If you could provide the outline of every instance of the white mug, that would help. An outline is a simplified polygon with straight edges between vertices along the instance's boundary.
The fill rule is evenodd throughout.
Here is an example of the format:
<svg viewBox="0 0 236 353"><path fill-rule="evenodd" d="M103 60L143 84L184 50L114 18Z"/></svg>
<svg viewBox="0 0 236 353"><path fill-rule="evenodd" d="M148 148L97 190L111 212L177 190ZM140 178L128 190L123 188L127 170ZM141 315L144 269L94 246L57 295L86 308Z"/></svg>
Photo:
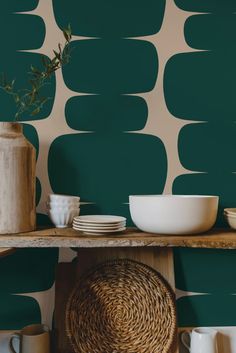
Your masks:
<svg viewBox="0 0 236 353"><path fill-rule="evenodd" d="M189 332L183 332L181 335L181 340L183 344L188 350L191 353L218 353L217 340L217 332L215 329L209 328L196 328ZM189 347L188 340L189 342L188 336L190 339L190 345Z"/></svg>

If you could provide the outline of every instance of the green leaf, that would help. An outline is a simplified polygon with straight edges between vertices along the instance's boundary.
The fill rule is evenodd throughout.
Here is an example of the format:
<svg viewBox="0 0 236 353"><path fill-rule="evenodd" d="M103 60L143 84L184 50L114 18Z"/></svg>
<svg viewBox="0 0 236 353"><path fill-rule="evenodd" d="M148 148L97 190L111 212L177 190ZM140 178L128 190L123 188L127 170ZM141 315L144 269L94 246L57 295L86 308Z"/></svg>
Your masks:
<svg viewBox="0 0 236 353"><path fill-rule="evenodd" d="M72 32L70 24L69 23L68 27L63 29L63 33L65 38L67 42L71 42L70 41L72 37Z"/></svg>
<svg viewBox="0 0 236 353"><path fill-rule="evenodd" d="M41 75L41 72L36 68L32 65L31 66L31 70L34 74L39 75Z"/></svg>
<svg viewBox="0 0 236 353"><path fill-rule="evenodd" d="M60 69L63 65L67 64L70 58L70 49L67 45L71 40L72 36L72 32L70 24L62 31L66 41L66 42L63 48L59 42L58 46L58 50L52 50L55 56L51 59L41 54L41 58L44 69L41 70L31 64L30 69L28 73L29 77L30 89L26 89L22 88L16 90L14 87L15 83L15 79L9 82L5 73L0 74L0 89L4 90L8 94L12 96L17 109L15 116L16 121L20 115L25 112L29 112L32 116L38 114L43 106L51 97L40 97L40 91L45 85L50 84L50 80L56 70Z"/></svg>
<svg viewBox="0 0 236 353"><path fill-rule="evenodd" d="M9 84L8 83L5 87L5 90L10 92L12 89L11 85Z"/></svg>
<svg viewBox="0 0 236 353"><path fill-rule="evenodd" d="M68 35L70 41L72 37L72 31L71 26L69 23L68 26L66 30L66 31Z"/></svg>
<svg viewBox="0 0 236 353"><path fill-rule="evenodd" d="M65 30L63 30L63 34L67 42L69 41L69 37L67 31Z"/></svg>
<svg viewBox="0 0 236 353"><path fill-rule="evenodd" d="M53 51L55 55L56 59L60 60L60 54L54 50ZM54 59L53 58L53 60L54 60Z"/></svg>
<svg viewBox="0 0 236 353"><path fill-rule="evenodd" d="M17 94L15 94L14 97L15 102L18 103L19 103L20 99L19 95Z"/></svg>
<svg viewBox="0 0 236 353"><path fill-rule="evenodd" d="M40 111L40 107L37 107L36 109L31 112L31 114L32 116L37 115Z"/></svg>
<svg viewBox="0 0 236 353"><path fill-rule="evenodd" d="M44 67L47 67L48 65L48 58L43 55L41 57L42 62Z"/></svg>

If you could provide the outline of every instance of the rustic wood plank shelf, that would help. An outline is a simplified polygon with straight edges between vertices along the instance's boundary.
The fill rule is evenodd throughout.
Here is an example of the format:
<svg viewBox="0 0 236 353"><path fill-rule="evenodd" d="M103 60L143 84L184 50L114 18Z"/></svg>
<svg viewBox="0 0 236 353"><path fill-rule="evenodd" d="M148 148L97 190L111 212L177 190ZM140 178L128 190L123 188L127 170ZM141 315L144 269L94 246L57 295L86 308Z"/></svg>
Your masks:
<svg viewBox="0 0 236 353"><path fill-rule="evenodd" d="M201 248L230 249L236 249L236 231L229 229L214 229L207 233L196 235L183 235L172 236L160 235L142 232L134 228L128 228L127 231L118 235L102 235L97 236L91 235L86 235L71 228L60 229L54 228L49 228L26 233L0 235L0 247L13 247L17 248L26 247L66 247L90 248L119 247L178 247Z"/></svg>
<svg viewBox="0 0 236 353"><path fill-rule="evenodd" d="M103 261L121 258L128 258L145 264L159 271L175 290L173 251L173 247L200 248L231 249L236 249L236 231L229 229L213 229L208 233L196 235L185 235L171 236L154 234L142 232L134 228L128 228L126 232L115 235L86 235L71 228L62 229L52 228L47 229L40 229L33 232L13 234L0 235L0 250L4 248L39 248L52 247L77 248L78 256L78 260L76 263L58 264L58 279L56 280L55 331L56 332L54 342L55 352L60 353L70 353L70 346L66 337L64 324L65 320L61 316L65 311L65 307L75 280L89 268ZM71 284L66 282L69 272L71 275ZM64 274L60 280L60 269L66 272L66 277ZM176 339L175 353L179 352ZM72 265L76 268L69 270Z"/></svg>

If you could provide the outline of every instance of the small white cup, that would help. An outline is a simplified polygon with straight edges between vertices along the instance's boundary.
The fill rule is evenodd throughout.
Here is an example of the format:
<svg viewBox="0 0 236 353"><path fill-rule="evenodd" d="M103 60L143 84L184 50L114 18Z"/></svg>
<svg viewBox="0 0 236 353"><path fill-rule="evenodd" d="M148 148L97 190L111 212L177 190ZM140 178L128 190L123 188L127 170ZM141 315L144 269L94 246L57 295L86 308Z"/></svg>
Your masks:
<svg viewBox="0 0 236 353"><path fill-rule="evenodd" d="M55 226L57 228L65 228L69 226L71 226L74 217L79 215L80 211L79 207L78 209L74 209L70 211L63 211L49 210L47 211L50 218L52 222Z"/></svg>
<svg viewBox="0 0 236 353"><path fill-rule="evenodd" d="M192 332L183 332L181 335L181 340L183 344L188 350L191 353L218 353L217 340L217 330L210 328L204 328L199 327L192 330ZM190 346L188 343L190 337Z"/></svg>
<svg viewBox="0 0 236 353"><path fill-rule="evenodd" d="M66 205L56 204L48 203L47 201L46 205L46 209L49 210L66 212L80 209L80 205L78 204L70 204Z"/></svg>
<svg viewBox="0 0 236 353"><path fill-rule="evenodd" d="M80 197L76 196L65 195L57 194L49 194L48 196L48 200L51 202L65 203L72 202L78 202L80 201Z"/></svg>

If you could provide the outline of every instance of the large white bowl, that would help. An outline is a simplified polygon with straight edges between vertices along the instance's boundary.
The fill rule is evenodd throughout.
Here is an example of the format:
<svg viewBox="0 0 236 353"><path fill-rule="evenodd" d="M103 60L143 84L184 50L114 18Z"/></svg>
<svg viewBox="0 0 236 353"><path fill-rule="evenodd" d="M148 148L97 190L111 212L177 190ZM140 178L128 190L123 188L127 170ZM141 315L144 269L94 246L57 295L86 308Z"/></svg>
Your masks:
<svg viewBox="0 0 236 353"><path fill-rule="evenodd" d="M129 204L131 216L134 223L138 228L144 231L149 232L163 234L195 234L204 232L210 229L215 223L217 215L219 198L218 196L186 195L133 195L129 197Z"/></svg>

